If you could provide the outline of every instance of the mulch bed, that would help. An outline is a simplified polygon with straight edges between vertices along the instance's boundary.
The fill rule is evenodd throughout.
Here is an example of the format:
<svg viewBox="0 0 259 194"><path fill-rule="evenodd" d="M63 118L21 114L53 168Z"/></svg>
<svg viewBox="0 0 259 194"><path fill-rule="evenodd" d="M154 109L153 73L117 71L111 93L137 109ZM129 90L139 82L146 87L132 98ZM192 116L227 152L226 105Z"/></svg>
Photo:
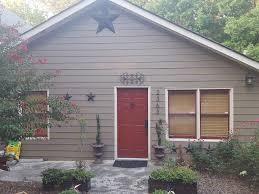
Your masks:
<svg viewBox="0 0 259 194"><path fill-rule="evenodd" d="M35 182L6 182L0 181L0 193L3 194L14 194L18 192L22 192L23 191L29 194L57 194L60 192L54 191L44 191L43 192L41 183Z"/></svg>
<svg viewBox="0 0 259 194"><path fill-rule="evenodd" d="M259 191L254 191L249 188L248 184L242 181L238 178L234 176L214 175L206 173L200 173L200 178L198 182L198 194L259 194Z"/></svg>
<svg viewBox="0 0 259 194"><path fill-rule="evenodd" d="M248 186L248 185L243 182L235 177L227 176L211 175L206 173L202 173L201 175L200 173L200 178L198 184L198 194L259 194L259 191L251 191ZM24 191L29 194L57 194L60 192L54 191L43 191L42 188L41 183L35 182L6 182L0 181L0 194L14 194L18 192Z"/></svg>

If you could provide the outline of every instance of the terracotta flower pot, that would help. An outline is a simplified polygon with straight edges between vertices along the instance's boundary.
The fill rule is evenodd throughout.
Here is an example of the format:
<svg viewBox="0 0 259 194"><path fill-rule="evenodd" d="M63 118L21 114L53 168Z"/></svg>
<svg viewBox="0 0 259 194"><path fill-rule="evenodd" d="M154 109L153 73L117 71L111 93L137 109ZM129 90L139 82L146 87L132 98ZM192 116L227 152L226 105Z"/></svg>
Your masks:
<svg viewBox="0 0 259 194"><path fill-rule="evenodd" d="M101 144L97 144L96 143L92 144L92 146L94 151L95 159L95 163L98 164L102 163L103 149L104 145L103 143Z"/></svg>

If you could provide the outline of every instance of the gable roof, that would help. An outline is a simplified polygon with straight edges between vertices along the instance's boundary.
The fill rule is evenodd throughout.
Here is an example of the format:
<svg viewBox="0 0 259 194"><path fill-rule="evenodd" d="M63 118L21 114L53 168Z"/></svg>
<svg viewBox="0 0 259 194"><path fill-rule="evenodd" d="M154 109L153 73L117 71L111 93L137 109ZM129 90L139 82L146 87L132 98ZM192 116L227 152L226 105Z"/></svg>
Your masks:
<svg viewBox="0 0 259 194"><path fill-rule="evenodd" d="M259 71L259 62L256 61L244 55L222 45L218 43L208 39L183 27L173 23L150 12L127 1L123 0L106 0L108 1L139 17L140 17L158 26L193 42L212 51L241 64L249 68ZM42 33L55 26L71 16L100 0L83 0L78 3L72 6L35 27L28 31L22 34L21 37L26 40L35 38Z"/></svg>

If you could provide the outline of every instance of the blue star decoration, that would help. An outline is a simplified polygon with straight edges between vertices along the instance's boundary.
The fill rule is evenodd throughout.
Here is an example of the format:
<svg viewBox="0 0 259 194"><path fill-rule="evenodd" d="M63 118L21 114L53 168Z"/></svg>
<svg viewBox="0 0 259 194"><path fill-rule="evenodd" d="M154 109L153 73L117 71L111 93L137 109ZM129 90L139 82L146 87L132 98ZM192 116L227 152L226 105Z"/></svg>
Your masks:
<svg viewBox="0 0 259 194"><path fill-rule="evenodd" d="M69 100L73 97L67 93L64 97L63 95L64 100L70 101Z"/></svg>
<svg viewBox="0 0 259 194"><path fill-rule="evenodd" d="M119 16L119 14L113 14L109 13L108 9L106 8L108 7L105 7L101 8L101 9L98 14L92 15L93 19L97 22L98 22L98 25L96 33L97 34L102 31L106 28L113 32L114 33L115 33L115 29L113 23L113 21L117 19Z"/></svg>

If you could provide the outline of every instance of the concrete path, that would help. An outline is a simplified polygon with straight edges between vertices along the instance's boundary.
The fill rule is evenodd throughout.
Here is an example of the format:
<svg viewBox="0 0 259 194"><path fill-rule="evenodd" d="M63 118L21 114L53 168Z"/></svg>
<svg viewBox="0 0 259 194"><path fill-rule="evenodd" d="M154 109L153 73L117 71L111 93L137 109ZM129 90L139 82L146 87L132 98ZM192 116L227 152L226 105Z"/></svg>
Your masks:
<svg viewBox="0 0 259 194"><path fill-rule="evenodd" d="M95 175L91 182L92 188L90 193L93 194L106 193L113 194L143 194L147 193L147 181L151 170L155 168L149 161L148 167L142 168L121 168L113 167L113 161L104 161L104 163L96 165L90 162L86 165L86 169L91 170ZM3 171L0 170L0 181L11 181L15 182L22 181L41 181L40 175L42 171L48 168L59 168L68 169L75 168L76 166L74 161L53 161L31 160L21 160L19 163L12 167L11 167L9 172Z"/></svg>
<svg viewBox="0 0 259 194"><path fill-rule="evenodd" d="M90 193L93 194L109 193L110 194L143 194L147 193L147 182L150 172L154 167L149 161L148 167L140 168L124 168L112 167L113 163L113 161L107 161L103 164L99 165L91 165L91 169L96 175L96 177L92 179L92 188Z"/></svg>

